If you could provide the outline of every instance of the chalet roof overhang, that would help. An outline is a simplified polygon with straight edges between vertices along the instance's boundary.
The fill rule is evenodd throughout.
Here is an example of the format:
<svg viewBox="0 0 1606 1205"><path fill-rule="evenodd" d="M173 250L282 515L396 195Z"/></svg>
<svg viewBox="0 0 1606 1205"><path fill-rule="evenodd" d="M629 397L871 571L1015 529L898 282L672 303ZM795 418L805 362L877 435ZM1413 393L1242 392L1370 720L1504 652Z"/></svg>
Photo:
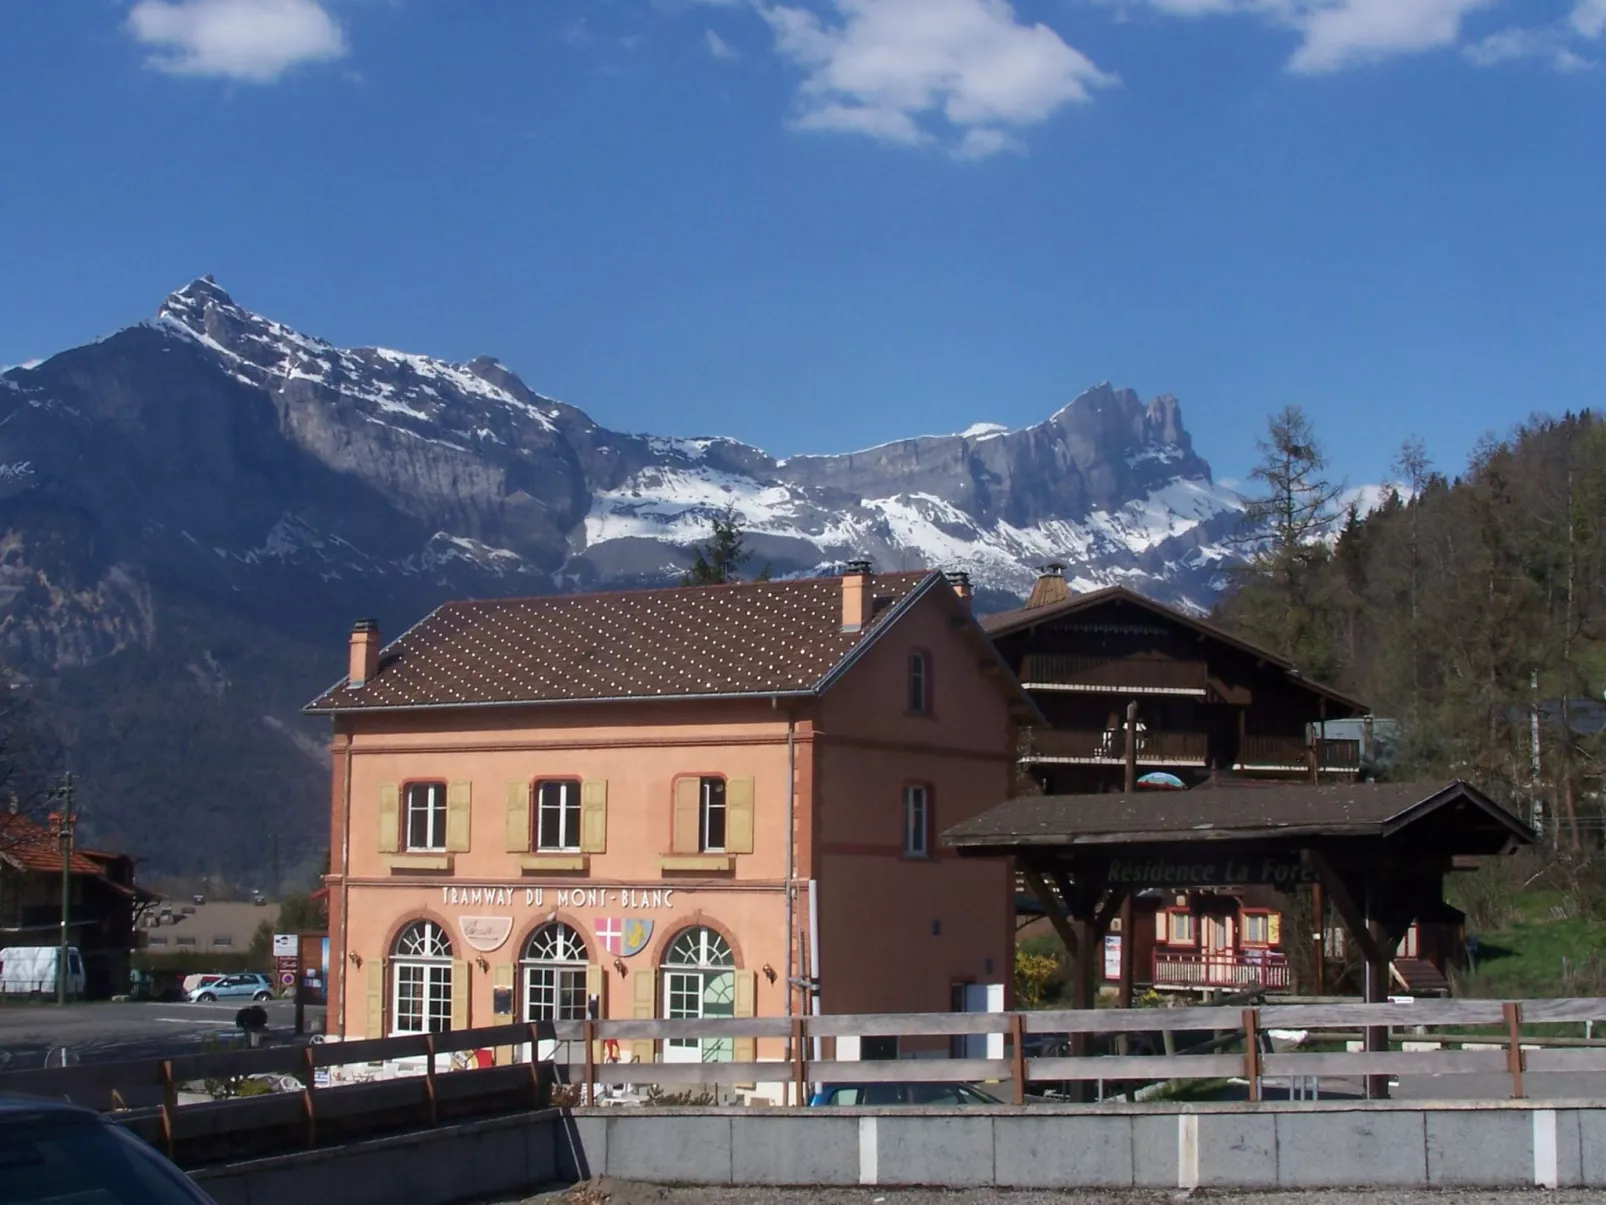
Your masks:
<svg viewBox="0 0 1606 1205"><path fill-rule="evenodd" d="M1468 783L1458 780L1445 783L1286 785L1273 788L1196 789L1191 791L1069 796L1024 796L1006 801L942 833L942 843L964 855L990 857L1084 853L1114 855L1123 847L1133 849L1225 843L1292 849L1322 844L1416 846L1442 857L1502 854L1536 841L1534 833L1521 819Z"/></svg>
<svg viewBox="0 0 1606 1205"><path fill-rule="evenodd" d="M1072 596L1063 602L1034 608L1021 608L984 617L982 624L989 636L995 640L1113 603L1132 605L1158 617L1188 628L1205 637L1216 640L1280 670L1304 688L1360 715L1368 714L1371 708L1364 702L1316 680L1304 676L1296 665L1271 650L1244 639L1206 620L1148 598L1123 586L1114 586Z"/></svg>

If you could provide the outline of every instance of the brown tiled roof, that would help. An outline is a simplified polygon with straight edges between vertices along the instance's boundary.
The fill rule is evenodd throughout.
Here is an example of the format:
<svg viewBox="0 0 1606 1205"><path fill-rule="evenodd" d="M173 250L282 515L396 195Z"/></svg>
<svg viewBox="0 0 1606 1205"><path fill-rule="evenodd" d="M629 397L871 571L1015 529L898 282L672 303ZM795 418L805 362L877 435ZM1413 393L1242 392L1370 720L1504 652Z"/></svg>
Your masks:
<svg viewBox="0 0 1606 1205"><path fill-rule="evenodd" d="M1150 793L1014 797L943 833L945 845L980 848L1188 842L1306 835L1335 836L1384 836L1432 811L1465 802L1476 817L1489 819L1521 841L1533 838L1519 818L1467 783L1456 781L1448 783L1352 783L1315 786L1283 783L1272 789L1238 787Z"/></svg>
<svg viewBox="0 0 1606 1205"><path fill-rule="evenodd" d="M9 861L24 871L62 872L62 858L60 845L49 829L24 815L0 814L0 859ZM74 849L71 856L70 868L72 873L100 876L103 872L101 866Z"/></svg>
<svg viewBox="0 0 1606 1205"><path fill-rule="evenodd" d="M1303 687L1362 713L1371 710L1365 703L1318 681L1304 677L1293 663L1273 652L1194 615L1156 601L1123 586L1113 586L1083 593L1072 593L1064 601L1036 607L1029 606L987 615L980 620L984 629L995 640L1026 628L1112 602L1130 603L1224 643L1282 670Z"/></svg>
<svg viewBox="0 0 1606 1205"><path fill-rule="evenodd" d="M892 601L863 632L842 632L842 578L836 577L588 594L452 602L443 605L382 651L378 673L358 690L341 681L307 706L309 712L625 699L649 699L810 693L918 594L943 581L939 572L872 574L870 594Z"/></svg>

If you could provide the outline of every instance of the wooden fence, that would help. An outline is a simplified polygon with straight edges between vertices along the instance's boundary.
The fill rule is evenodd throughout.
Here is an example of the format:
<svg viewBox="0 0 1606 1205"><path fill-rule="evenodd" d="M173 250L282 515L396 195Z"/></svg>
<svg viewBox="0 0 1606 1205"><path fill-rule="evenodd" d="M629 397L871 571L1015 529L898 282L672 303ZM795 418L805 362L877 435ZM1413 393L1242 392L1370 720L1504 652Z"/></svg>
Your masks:
<svg viewBox="0 0 1606 1205"><path fill-rule="evenodd" d="M0 1075L0 1092L68 1099L96 1109L118 1111L121 1120L188 1164L546 1105L553 1082L574 1081L589 1095L605 1085L786 1085L794 1100L807 1100L809 1084L980 1082L1008 1085L1005 1098L1021 1104L1034 1083L1100 1081L1126 1083L1242 1077L1256 1101L1266 1079L1495 1073L1508 1077L1510 1097L1523 1097L1525 1073L1606 1071L1606 1042L1526 1049L1540 1040L1522 1030L1535 1025L1606 1021L1606 998L1529 1001L1437 1000L1380 1004L1345 1003L936 1014L841 1015L680 1020L615 1020L522 1024L427 1035L193 1054L155 1061L110 1062ZM1004 1058L938 1057L886 1061L811 1057L816 1042L844 1038L949 1039L1003 1035ZM728 1050L740 1039L765 1040L785 1057L761 1061L611 1062L602 1057L610 1042L659 1043L677 1039L712 1039ZM1404 1040L1444 1042L1445 1049L1270 1053L1260 1037L1271 1030L1301 1030L1319 1042L1323 1033L1385 1027L1405 1030ZM1100 1049L1168 1033L1242 1033L1242 1052L1065 1054L1072 1040ZM300 1090L179 1104L181 1087L266 1074L296 1078ZM358 1066L404 1072L391 1078L321 1086L320 1070ZM480 1049L499 1052L496 1066L441 1070L442 1057ZM527 1059L542 1047L578 1047L584 1058L568 1064ZM1057 1046L1060 1053L1030 1054L1034 1048Z"/></svg>

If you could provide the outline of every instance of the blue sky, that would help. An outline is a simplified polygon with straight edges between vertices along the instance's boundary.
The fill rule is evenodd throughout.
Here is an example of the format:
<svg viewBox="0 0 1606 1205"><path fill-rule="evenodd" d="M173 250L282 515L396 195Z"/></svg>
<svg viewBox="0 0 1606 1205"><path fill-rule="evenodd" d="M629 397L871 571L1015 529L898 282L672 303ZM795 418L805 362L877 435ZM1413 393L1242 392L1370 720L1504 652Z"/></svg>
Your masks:
<svg viewBox="0 0 1606 1205"><path fill-rule="evenodd" d="M1268 411L1294 401L1312 413L1339 476L1377 481L1402 437L1422 435L1439 466L1455 470L1482 431L1503 430L1533 410L1600 405L1606 329L1606 0L483 0L11 0L0 45L0 97L8 180L0 195L0 364L26 362L151 314L166 291L209 271L243 304L343 344L378 344L450 357L497 354L532 385L622 429L737 435L777 453L838 450L985 421L1030 424L1100 379L1178 397L1198 448L1226 479L1243 475Z"/></svg>

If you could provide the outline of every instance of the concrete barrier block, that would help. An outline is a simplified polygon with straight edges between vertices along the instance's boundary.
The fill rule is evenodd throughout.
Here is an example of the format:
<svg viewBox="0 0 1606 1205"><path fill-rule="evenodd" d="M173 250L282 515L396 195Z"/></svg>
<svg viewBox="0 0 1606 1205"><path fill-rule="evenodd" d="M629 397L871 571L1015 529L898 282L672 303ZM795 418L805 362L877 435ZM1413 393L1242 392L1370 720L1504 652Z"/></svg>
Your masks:
<svg viewBox="0 0 1606 1205"><path fill-rule="evenodd" d="M983 1186L994 1183L993 1117L932 1114L900 1116L883 1114L875 1118L875 1183L956 1187ZM861 1163L865 1156L861 1143Z"/></svg>
<svg viewBox="0 0 1606 1205"><path fill-rule="evenodd" d="M526 1145L526 1165L530 1178L530 1183L537 1184L549 1183L559 1178L557 1151L557 1123L555 1118L547 1117L524 1126L522 1131Z"/></svg>
<svg viewBox="0 0 1606 1205"><path fill-rule="evenodd" d="M581 1115L565 1112L554 1126L554 1142L556 1149L557 1174L555 1178L573 1182L582 1181L602 1176L607 1171L607 1117L593 1114Z"/></svg>
<svg viewBox="0 0 1606 1205"><path fill-rule="evenodd" d="M1132 1185L1141 1188L1178 1188L1181 1184L1179 1177L1179 1116L1170 1112L1131 1116Z"/></svg>
<svg viewBox="0 0 1606 1205"><path fill-rule="evenodd" d="M1269 1188L1276 1187L1278 1170L1275 1114L1269 1110L1243 1113L1198 1113L1198 1171L1197 1186L1214 1188L1219 1186Z"/></svg>
<svg viewBox="0 0 1606 1205"><path fill-rule="evenodd" d="M1580 1144L1580 1183L1589 1187L1606 1187L1606 1109L1579 1110L1577 1115Z"/></svg>
<svg viewBox="0 0 1606 1205"><path fill-rule="evenodd" d="M1001 1187L1132 1187L1134 1180L1133 1145L1133 1116L1080 1115L995 1117L994 1121L995 1183Z"/></svg>
<svg viewBox="0 0 1606 1205"><path fill-rule="evenodd" d="M1364 1111L1349 1113L1284 1113L1275 1115L1279 1186L1289 1188L1326 1188L1338 1185L1421 1188L1428 1183L1425 1127L1422 1113L1416 1109L1397 1112Z"/></svg>
<svg viewBox="0 0 1606 1205"><path fill-rule="evenodd" d="M1431 1187L1477 1187L1490 1188L1533 1184L1533 1123L1529 1110L1482 1109L1478 1110L1428 1110L1425 1115L1428 1182Z"/></svg>
<svg viewBox="0 0 1606 1205"><path fill-rule="evenodd" d="M676 1184L728 1184L732 1182L731 1117L681 1115L651 1108L608 1117L606 1173L617 1178Z"/></svg>
<svg viewBox="0 0 1606 1205"><path fill-rule="evenodd" d="M731 1117L731 1150L733 1182L737 1184L804 1186L858 1185L859 1181L860 1129L858 1117L832 1117L827 1109L797 1118L786 1116Z"/></svg>

